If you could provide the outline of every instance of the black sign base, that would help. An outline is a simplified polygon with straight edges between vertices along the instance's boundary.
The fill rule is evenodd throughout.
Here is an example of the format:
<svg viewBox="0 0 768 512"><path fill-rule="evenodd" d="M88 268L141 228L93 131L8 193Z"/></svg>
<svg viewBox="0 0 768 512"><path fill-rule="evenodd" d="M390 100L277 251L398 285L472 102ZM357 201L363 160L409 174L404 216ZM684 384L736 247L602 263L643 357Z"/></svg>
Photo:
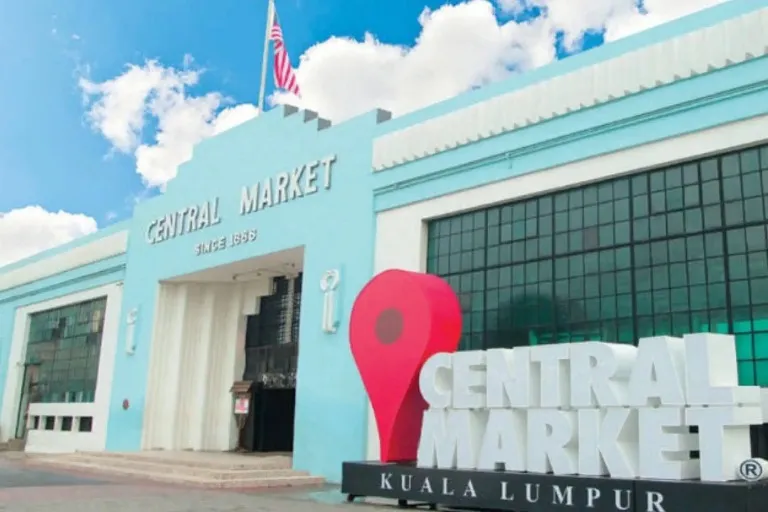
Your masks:
<svg viewBox="0 0 768 512"><path fill-rule="evenodd" d="M567 476L499 471L442 470L418 468L411 464L387 464L376 462L344 462L341 489L349 502L362 497L374 497L396 500L400 508L426 506L433 511L439 506L478 510L498 510L520 512L552 512L570 510L587 510L595 512L765 512L768 508L768 481L715 483L691 481L626 480L603 477Z"/></svg>

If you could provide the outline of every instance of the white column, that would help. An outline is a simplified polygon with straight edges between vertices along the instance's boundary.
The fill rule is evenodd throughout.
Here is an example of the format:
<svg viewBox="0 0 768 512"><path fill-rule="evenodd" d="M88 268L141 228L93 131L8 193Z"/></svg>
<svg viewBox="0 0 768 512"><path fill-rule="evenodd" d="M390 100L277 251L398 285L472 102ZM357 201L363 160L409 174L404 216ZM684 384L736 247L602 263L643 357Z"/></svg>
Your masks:
<svg viewBox="0 0 768 512"><path fill-rule="evenodd" d="M212 368L211 363L215 353L212 347L217 338L215 329L217 308L220 297L220 291L216 285L203 286L201 310L199 314L200 322L199 328L200 336L199 342L194 353L194 365L190 370L191 377L190 388L194 394L187 398L193 406L190 417L190 423L192 431L190 438L191 450L205 450L207 429L206 412L210 402L209 384Z"/></svg>
<svg viewBox="0 0 768 512"><path fill-rule="evenodd" d="M182 285L175 286L168 320L171 320L171 324L167 326L167 337L159 337L154 344L165 344L167 347L157 347L164 355L161 370L163 374L156 390L161 396L161 407L158 411L159 417L164 424L164 434L159 447L172 450L177 449L176 439L178 416L176 412L180 406L178 402L182 377L180 361L182 354L182 346L184 342L188 303L189 285Z"/></svg>

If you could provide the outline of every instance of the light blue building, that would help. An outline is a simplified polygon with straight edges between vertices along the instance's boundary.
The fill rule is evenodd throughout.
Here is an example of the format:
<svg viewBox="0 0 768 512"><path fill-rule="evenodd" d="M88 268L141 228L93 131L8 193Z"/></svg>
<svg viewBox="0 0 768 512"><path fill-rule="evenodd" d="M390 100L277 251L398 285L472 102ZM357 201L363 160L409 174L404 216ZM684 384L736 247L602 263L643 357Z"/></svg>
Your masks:
<svg viewBox="0 0 768 512"><path fill-rule="evenodd" d="M0 270L0 439L25 437L27 451L233 450L239 443L249 451L293 451L294 466L338 482L343 461L375 456L378 440L347 341L348 314L356 294L375 273L388 268L428 271L444 276L459 294L465 314L463 348L476 348L598 339L631 342L645 335L711 331L736 333L741 381L768 386L768 142L768 0L737 0L397 119L380 110L334 126L314 113L284 106L200 144L163 195L138 205L131 220ZM248 420L239 439L230 388L238 380L254 381Z"/></svg>

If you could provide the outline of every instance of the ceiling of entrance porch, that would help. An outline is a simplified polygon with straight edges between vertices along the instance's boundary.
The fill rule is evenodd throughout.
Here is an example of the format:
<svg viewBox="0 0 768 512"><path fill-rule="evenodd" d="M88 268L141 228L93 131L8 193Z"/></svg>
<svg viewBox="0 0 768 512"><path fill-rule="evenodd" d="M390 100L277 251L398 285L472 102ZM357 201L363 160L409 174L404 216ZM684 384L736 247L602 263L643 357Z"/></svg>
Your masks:
<svg viewBox="0 0 768 512"><path fill-rule="evenodd" d="M234 262L224 265L209 268L199 271L166 279L165 282L185 282L189 283L210 282L245 282L257 280L264 277L275 277L301 272L303 268L304 250L303 246L289 249Z"/></svg>

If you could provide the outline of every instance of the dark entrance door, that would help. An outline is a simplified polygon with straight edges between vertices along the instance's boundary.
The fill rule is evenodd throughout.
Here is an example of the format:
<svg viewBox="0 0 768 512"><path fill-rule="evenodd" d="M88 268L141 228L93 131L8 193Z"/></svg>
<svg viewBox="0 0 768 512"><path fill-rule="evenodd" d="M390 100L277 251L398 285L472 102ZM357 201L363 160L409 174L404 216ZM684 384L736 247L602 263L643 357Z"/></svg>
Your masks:
<svg viewBox="0 0 768 512"><path fill-rule="evenodd" d="M243 379L253 381L250 413L246 421L242 446L251 451L266 452L291 452L293 447L296 375L299 335L299 324L301 300L302 275L295 278L282 277L274 279L272 295L261 298L259 313L249 317L246 330L246 346L245 369Z"/></svg>

